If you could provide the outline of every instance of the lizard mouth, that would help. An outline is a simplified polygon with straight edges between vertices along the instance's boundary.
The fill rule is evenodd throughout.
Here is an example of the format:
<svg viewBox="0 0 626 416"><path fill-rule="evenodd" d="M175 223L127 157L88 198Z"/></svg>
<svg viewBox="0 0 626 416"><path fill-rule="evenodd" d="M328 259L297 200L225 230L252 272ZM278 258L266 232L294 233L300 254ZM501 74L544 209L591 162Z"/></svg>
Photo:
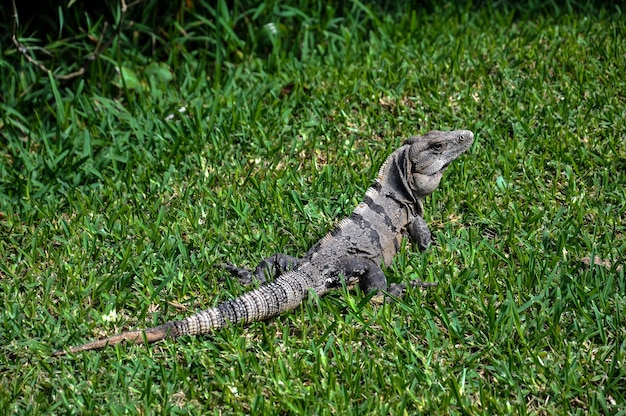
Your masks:
<svg viewBox="0 0 626 416"><path fill-rule="evenodd" d="M439 171L438 173L440 173L444 171L448 166L451 162L446 162L448 163L445 163Z"/></svg>

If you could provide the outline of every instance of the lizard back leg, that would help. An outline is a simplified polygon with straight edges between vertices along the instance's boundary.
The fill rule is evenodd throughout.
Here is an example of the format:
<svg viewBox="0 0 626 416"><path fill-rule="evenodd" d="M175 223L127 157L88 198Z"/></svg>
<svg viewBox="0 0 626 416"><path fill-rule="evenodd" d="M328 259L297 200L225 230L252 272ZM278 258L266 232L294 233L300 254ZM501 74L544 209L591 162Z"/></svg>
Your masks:
<svg viewBox="0 0 626 416"><path fill-rule="evenodd" d="M221 265L244 285L248 285L254 282L264 283L269 279L273 279L288 271L293 270L301 264L302 260L298 258L284 254L278 253L262 260L256 268L254 273L245 268L241 268L229 263Z"/></svg>
<svg viewBox="0 0 626 416"><path fill-rule="evenodd" d="M366 293L376 289L378 291L387 289L387 279L379 265L367 258L355 256L353 257L347 257L341 260L337 267L340 273L344 275L349 284L354 283L358 281L359 287Z"/></svg>
<svg viewBox="0 0 626 416"><path fill-rule="evenodd" d="M339 266L346 277L351 278L358 278L360 289L367 293L374 290L379 292L385 291L396 298L402 298L406 292L407 284L403 283L399 284L393 283L388 286L387 280L380 266L371 260L366 258L358 257L350 257L343 260ZM407 285L414 287L432 287L438 284L435 282L423 282L419 280L413 280Z"/></svg>

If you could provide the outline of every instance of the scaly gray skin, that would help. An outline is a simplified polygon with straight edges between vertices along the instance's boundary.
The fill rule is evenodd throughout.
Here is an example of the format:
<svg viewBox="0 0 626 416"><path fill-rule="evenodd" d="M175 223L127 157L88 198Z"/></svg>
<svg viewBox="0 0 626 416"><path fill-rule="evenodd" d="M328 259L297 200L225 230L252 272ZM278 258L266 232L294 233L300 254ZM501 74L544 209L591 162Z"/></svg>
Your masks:
<svg viewBox="0 0 626 416"><path fill-rule="evenodd" d="M320 296L342 284L342 278L349 284L358 283L364 292L385 290L393 296L402 297L406 284L388 284L379 264L389 266L400 246L402 238L406 235L423 251L430 244L430 232L423 218L422 199L437 189L446 166L472 146L474 136L471 131L460 130L448 132L434 131L410 138L387 158L380 170L374 185L367 190L365 198L348 218L343 219L335 228L310 249L302 259L280 254L276 254L262 261L254 273L229 264L224 266L243 282L258 280L265 284L235 299L225 302L181 320L169 322L153 328L127 332L72 348L68 352L74 353L86 350L96 349L126 341L137 343L150 342L187 335L205 334L232 324L261 321L298 307L310 289ZM275 276L273 282L265 283L265 276ZM61 350L53 353L60 356L68 353ZM412 286L429 285L414 281Z"/></svg>

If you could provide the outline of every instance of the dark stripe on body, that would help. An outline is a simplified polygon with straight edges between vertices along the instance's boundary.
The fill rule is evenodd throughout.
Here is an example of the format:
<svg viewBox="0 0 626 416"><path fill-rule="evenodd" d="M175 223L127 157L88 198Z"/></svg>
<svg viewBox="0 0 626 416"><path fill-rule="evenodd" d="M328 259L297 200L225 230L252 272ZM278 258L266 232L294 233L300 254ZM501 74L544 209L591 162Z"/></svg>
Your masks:
<svg viewBox="0 0 626 416"><path fill-rule="evenodd" d="M371 222L367 219L360 213L353 212L350 217L350 218L354 223L358 224L362 231L364 236L365 236L366 231L371 243L371 246L377 250L382 250L379 232L372 226Z"/></svg>
<svg viewBox="0 0 626 416"><path fill-rule="evenodd" d="M364 199L364 203L374 212L382 216L383 216L385 224L393 230L395 233L397 230L391 218L388 214L386 209L382 206L378 204L372 199L368 195Z"/></svg>

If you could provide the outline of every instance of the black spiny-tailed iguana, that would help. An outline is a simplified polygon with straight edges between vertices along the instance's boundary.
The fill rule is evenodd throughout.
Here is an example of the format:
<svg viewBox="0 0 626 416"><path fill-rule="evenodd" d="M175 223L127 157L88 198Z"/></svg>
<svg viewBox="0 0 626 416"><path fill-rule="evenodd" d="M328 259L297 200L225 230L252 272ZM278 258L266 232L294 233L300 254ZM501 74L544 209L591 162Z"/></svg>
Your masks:
<svg viewBox="0 0 626 416"><path fill-rule="evenodd" d="M260 280L264 285L239 297L180 320L143 330L131 331L71 348L68 352L96 349L126 341L137 343L150 342L187 335L205 334L232 324L265 320L299 306L310 289L320 296L342 284L342 278L349 284L358 283L365 292L385 290L393 296L403 296L405 284L388 284L379 264L389 265L397 252L405 235L423 251L430 244L430 232L423 218L422 199L436 189L448 164L468 149L475 138L471 131L462 130L447 132L435 131L407 139L404 144L390 155L382 166L374 185L367 190L365 198L349 217L340 221L334 229L313 246L302 259L280 254L276 254L262 261L254 273L228 264L224 266L242 281ZM266 274L276 277L272 282L265 283ZM63 355L67 351L57 351L54 355ZM413 286L423 283L414 281Z"/></svg>

